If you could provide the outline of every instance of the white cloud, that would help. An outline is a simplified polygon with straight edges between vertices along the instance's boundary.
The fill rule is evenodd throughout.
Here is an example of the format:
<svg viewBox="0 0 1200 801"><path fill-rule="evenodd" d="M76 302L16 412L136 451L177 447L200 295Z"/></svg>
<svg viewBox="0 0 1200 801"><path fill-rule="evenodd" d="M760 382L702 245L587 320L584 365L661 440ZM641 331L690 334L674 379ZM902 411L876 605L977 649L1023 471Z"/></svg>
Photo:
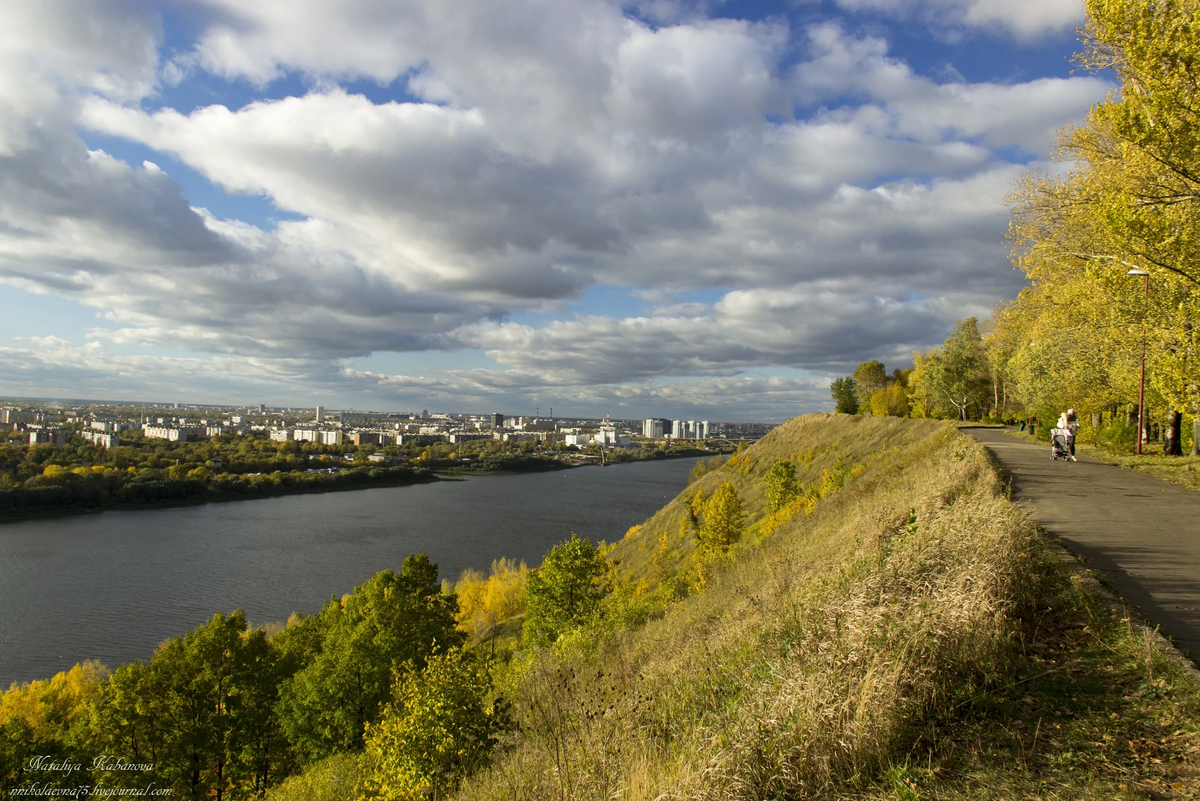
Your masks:
<svg viewBox="0 0 1200 801"><path fill-rule="evenodd" d="M1018 39L1028 40L1074 28L1083 20L1083 5L1081 0L837 0L839 6L849 10L871 9L899 17L915 17L938 29L945 29L955 26L992 29L999 27Z"/></svg>
<svg viewBox="0 0 1200 801"><path fill-rule="evenodd" d="M1021 167L1004 160L1010 148L1041 154L1056 127L1079 117L1108 87L1092 78L1047 78L1009 85L934 81L916 74L877 37L851 36L835 23L794 31L783 24L708 19L703 3L651 3L634 19L617 2L520 0L514 2L213 0L193 5L200 34L160 67L161 24L148 4L109 1L21 10L0 27L0 265L0 281L69 297L104 311L108 325L91 333L116 347L164 346L244 356L279 368L230 373L247 386L301 386L303 380L386 398L409 392L440 398L530 397L546 392L579 399L666 397L692 381L732 388L750 369L841 371L868 357L893 362L937 341L954 320L1011 294L1020 282L1006 262L1003 200ZM225 79L263 85L284 75L303 75L308 93L231 107L173 108L156 97L160 72L167 83ZM399 377L354 370L347 359L378 351L453 350L482 347L504 369ZM296 218L264 228L195 205L172 175L172 157L231 194L261 197ZM648 305L644 314L593 314L535 325L504 322L514 313L558 314L596 285L636 289ZM136 143L166 156L130 164L84 143L79 130ZM972 3L873 3L889 13L912 14L938 8L965 26L987 16ZM62 352L70 369L91 369L83 354L43 344L7 356L37 374L40 355ZM406 95L382 104L342 88L351 79L374 81ZM1023 36L1037 26L1013 10L992 19ZM669 294L698 291L710 298L702 303Z"/></svg>

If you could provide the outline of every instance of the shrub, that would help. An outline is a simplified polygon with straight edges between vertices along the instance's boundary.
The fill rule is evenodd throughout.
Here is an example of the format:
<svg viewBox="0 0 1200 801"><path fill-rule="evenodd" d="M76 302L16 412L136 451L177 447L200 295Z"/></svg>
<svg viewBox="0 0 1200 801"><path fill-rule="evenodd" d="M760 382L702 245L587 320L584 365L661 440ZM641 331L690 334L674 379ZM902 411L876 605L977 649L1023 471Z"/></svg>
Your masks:
<svg viewBox="0 0 1200 801"><path fill-rule="evenodd" d="M494 698L488 665L473 654L456 648L429 659L423 672L410 667L398 676L392 703L387 706L379 723L369 727L366 740L367 759L373 770L366 781L368 797L399 801L441 797L460 780L486 763L498 737L512 725L504 700Z"/></svg>

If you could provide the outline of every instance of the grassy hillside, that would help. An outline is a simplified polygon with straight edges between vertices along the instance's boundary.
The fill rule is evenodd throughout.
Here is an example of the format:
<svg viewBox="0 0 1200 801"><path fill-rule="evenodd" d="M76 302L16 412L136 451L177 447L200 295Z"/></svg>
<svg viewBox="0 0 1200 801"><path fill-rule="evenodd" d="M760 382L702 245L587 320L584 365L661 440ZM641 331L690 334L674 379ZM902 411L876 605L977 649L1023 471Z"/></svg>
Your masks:
<svg viewBox="0 0 1200 801"><path fill-rule="evenodd" d="M150 661L107 671L93 664L0 693L0 793L71 797L71 774L32 766L39 759L126 759L138 772L100 770L91 777L104 792L158 786L181 796L280 801L347 801L351 799L846 799L1197 798L1200 786L1200 695L1195 672L1143 627L1115 615L1096 581L1063 558L1010 501L983 448L945 423L814 415L791 421L722 464L709 460L678 498L609 549L575 538L552 549L536 571L505 560L439 589L436 566L418 554L276 632L251 630L239 611L166 642Z"/></svg>
<svg viewBox="0 0 1200 801"><path fill-rule="evenodd" d="M1114 615L1087 575L1072 568L1010 501L983 448L942 422L815 415L794 419L701 478L610 550L613 589L594 622L541 649L521 644L518 616L480 642L499 656L492 673L517 725L452 796L461 799L928 799L1200 798L1200 692L1194 676L1146 631ZM726 480L735 486L747 509L745 533L724 556L698 550L689 511L697 491L707 498ZM340 754L273 789L273 801L356 798L371 759ZM781 458L795 465L801 497L782 512L765 517L764 475Z"/></svg>
<svg viewBox="0 0 1200 801"><path fill-rule="evenodd" d="M521 728L498 751L491 767L463 784L457 797L485 799L825 798L1107 798L1193 797L1199 748L1197 685L1150 641L1114 617L1062 563L1005 494L983 450L947 426L933 422L815 415L792 420L730 463L706 475L614 549L626 590L606 620L537 654L517 654L502 680ZM733 481L746 502L751 526L727 559L709 560L706 580L681 586L694 546L679 529L696 488L708 494L723 480ZM826 497L786 519L763 525L763 475L778 458L794 461L802 487L828 485Z"/></svg>

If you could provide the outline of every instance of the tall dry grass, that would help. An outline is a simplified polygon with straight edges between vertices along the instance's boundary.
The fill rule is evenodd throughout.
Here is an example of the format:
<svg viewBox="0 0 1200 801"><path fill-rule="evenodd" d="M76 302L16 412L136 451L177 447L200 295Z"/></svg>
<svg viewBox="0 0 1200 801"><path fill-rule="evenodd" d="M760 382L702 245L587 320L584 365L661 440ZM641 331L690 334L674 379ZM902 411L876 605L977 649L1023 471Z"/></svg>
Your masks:
<svg viewBox="0 0 1200 801"><path fill-rule="evenodd" d="M1021 513L1007 502L981 448L944 426L918 422L827 417L793 424L701 480L707 484L729 479L739 483L751 508L762 509L755 483L777 458L794 458L812 478L837 463L860 465L856 479L763 539L745 542L716 570L704 591L668 605L661 616L636 629L600 626L578 632L549 650L516 661L502 679L522 727L498 753L491 768L466 782L458 797L488 799L819 798L860 777L872 776L907 750L925 727L1009 673L1021 616L1037 596L1033 531ZM652 524L624 543L631 555L639 536L660 537Z"/></svg>

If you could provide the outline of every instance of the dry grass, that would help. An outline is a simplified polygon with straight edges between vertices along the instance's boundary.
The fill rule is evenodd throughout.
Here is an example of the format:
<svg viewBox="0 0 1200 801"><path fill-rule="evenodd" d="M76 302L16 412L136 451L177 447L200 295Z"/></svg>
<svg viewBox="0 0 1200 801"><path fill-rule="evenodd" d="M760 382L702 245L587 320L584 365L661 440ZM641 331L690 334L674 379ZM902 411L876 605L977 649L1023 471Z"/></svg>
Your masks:
<svg viewBox="0 0 1200 801"><path fill-rule="evenodd" d="M797 516L760 543L743 546L704 591L674 605L666 615L635 631L587 632L519 666L510 679L522 730L489 770L462 788L461 798L551 799L788 798L831 796L880 775L908 752L931 720L948 716L976 695L1004 682L1020 662L1021 622L1041 594L1035 531L1007 500L981 449L945 425L815 415L795 421L747 453L756 459L748 470L725 466L697 483L738 480L751 508L762 509L755 483L777 457L797 455L809 479L838 462L862 464L862 475L807 516ZM670 529L674 502L638 534Z"/></svg>
<svg viewBox="0 0 1200 801"><path fill-rule="evenodd" d="M1065 565L1051 545L1007 499L983 448L942 423L816 415L788 422L736 461L708 474L615 547L623 578L605 619L539 653L501 648L511 659L497 670L498 685L512 702L521 727L497 751L492 767L468 779L455 796L462 799L666 801L670 799L944 799L948 800L1200 798L1200 688L1192 675L1167 658L1163 646L1111 612L1106 600ZM801 483L811 485L839 468L851 480L811 508L769 528L755 524L726 559L708 560L704 588L681 596L678 577L694 567L695 555L676 533L696 485L708 492L722 480L734 480L754 519L762 513L762 475L778 457L794 460ZM297 790L337 784L340 764ZM500 638L519 639L510 620Z"/></svg>

